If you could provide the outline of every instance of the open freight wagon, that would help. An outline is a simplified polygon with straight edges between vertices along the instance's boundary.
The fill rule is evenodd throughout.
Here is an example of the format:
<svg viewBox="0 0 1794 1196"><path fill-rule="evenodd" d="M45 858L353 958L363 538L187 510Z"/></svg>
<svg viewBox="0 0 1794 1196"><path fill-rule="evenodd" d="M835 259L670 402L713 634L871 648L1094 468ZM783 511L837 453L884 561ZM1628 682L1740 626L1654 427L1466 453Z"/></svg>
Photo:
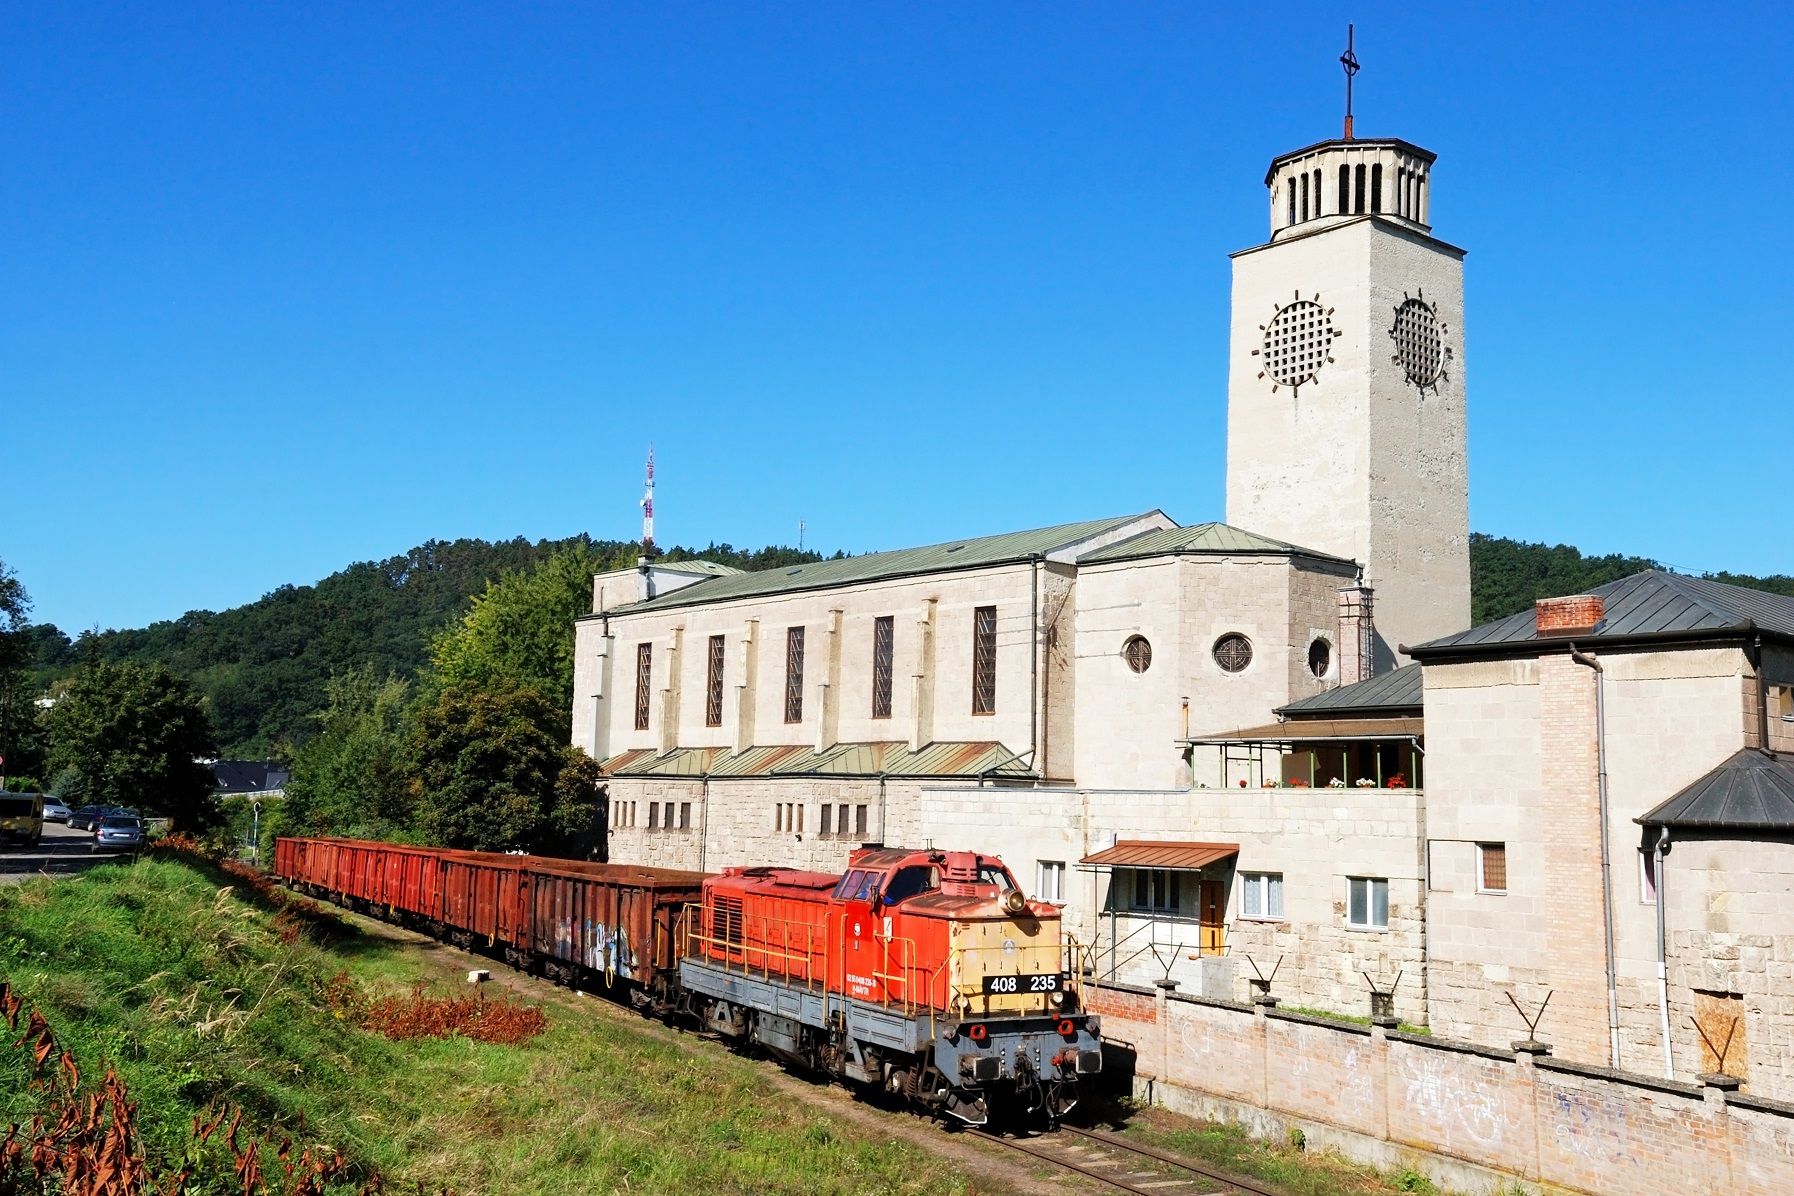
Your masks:
<svg viewBox="0 0 1794 1196"><path fill-rule="evenodd" d="M369 914L439 935L463 946L500 951L508 962L571 984L619 989L633 1002L665 1010L678 985L675 925L684 907L700 898L702 873L521 855L446 850L343 839L283 837L276 842L275 873L291 885Z"/></svg>

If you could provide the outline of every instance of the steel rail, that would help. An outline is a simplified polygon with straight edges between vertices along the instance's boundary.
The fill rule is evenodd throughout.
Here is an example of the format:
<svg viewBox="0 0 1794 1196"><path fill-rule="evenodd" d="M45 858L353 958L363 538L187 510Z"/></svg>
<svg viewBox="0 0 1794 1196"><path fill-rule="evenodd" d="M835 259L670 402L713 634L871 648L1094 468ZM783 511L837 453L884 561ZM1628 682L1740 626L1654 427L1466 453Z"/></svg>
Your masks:
<svg viewBox="0 0 1794 1196"><path fill-rule="evenodd" d="M983 1140L995 1143L1092 1180L1109 1188L1142 1196L1169 1196L1170 1185L1180 1177L1157 1171L1149 1177L1125 1178L1112 1173L1117 1168L1128 1170L1125 1160L1110 1160L1106 1169L1035 1144L1038 1140L1005 1137L980 1128L973 1128L968 1131ZM1110 1134L1061 1125L1055 1133L1040 1136L1049 1139L1060 1134L1088 1140L1123 1155L1150 1161L1159 1168L1168 1167L1220 1185L1225 1192L1242 1196L1287 1196L1230 1173L1212 1170L1189 1160L1163 1153ZM1213 1191L1190 1180L1190 1196Z"/></svg>

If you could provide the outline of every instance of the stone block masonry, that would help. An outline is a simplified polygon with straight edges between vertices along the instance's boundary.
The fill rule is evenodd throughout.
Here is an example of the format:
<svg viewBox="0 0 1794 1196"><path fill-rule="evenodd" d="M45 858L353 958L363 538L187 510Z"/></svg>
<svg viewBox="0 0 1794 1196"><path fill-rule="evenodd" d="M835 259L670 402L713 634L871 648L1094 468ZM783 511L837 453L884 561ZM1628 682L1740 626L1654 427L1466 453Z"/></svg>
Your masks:
<svg viewBox="0 0 1794 1196"><path fill-rule="evenodd" d="M1331 1023L1265 1009L1129 987L1087 989L1087 1005L1103 1017L1106 1040L1133 1048L1136 1093L1179 1111L1241 1123L1260 1136L1282 1137L1299 1128L1311 1147L1332 1148L1372 1165L1419 1170L1444 1187L1484 1192L1518 1181L1556 1191L1644 1196L1680 1196L1721 1191L1738 1196L1768 1196L1794 1191L1794 1105L1749 1098L1717 1088L1648 1079L1534 1055Z"/></svg>

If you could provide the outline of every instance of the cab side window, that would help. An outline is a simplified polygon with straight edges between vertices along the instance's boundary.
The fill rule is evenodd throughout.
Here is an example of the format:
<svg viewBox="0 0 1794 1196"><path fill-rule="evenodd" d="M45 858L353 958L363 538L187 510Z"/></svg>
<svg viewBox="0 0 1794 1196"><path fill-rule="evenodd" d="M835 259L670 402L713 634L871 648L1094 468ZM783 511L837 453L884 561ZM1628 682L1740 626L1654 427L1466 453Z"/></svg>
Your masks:
<svg viewBox="0 0 1794 1196"><path fill-rule="evenodd" d="M894 874L886 887L883 899L885 904L895 904L909 898L938 888L938 870L931 865L912 865L901 868Z"/></svg>

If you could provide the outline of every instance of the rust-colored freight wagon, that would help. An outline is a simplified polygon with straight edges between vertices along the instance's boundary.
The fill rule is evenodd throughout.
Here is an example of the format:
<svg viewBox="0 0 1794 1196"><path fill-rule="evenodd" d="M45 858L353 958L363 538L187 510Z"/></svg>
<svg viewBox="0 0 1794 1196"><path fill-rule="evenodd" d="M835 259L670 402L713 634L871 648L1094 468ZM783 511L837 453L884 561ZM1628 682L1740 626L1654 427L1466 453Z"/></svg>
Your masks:
<svg viewBox="0 0 1794 1196"><path fill-rule="evenodd" d="M562 982L623 989L639 1003L663 1006L672 998L677 981L676 923L686 905L700 900L703 873L541 857L449 850L331 838L280 838L275 849L275 874L310 892L427 930L472 948L497 951L517 966L536 967Z"/></svg>

